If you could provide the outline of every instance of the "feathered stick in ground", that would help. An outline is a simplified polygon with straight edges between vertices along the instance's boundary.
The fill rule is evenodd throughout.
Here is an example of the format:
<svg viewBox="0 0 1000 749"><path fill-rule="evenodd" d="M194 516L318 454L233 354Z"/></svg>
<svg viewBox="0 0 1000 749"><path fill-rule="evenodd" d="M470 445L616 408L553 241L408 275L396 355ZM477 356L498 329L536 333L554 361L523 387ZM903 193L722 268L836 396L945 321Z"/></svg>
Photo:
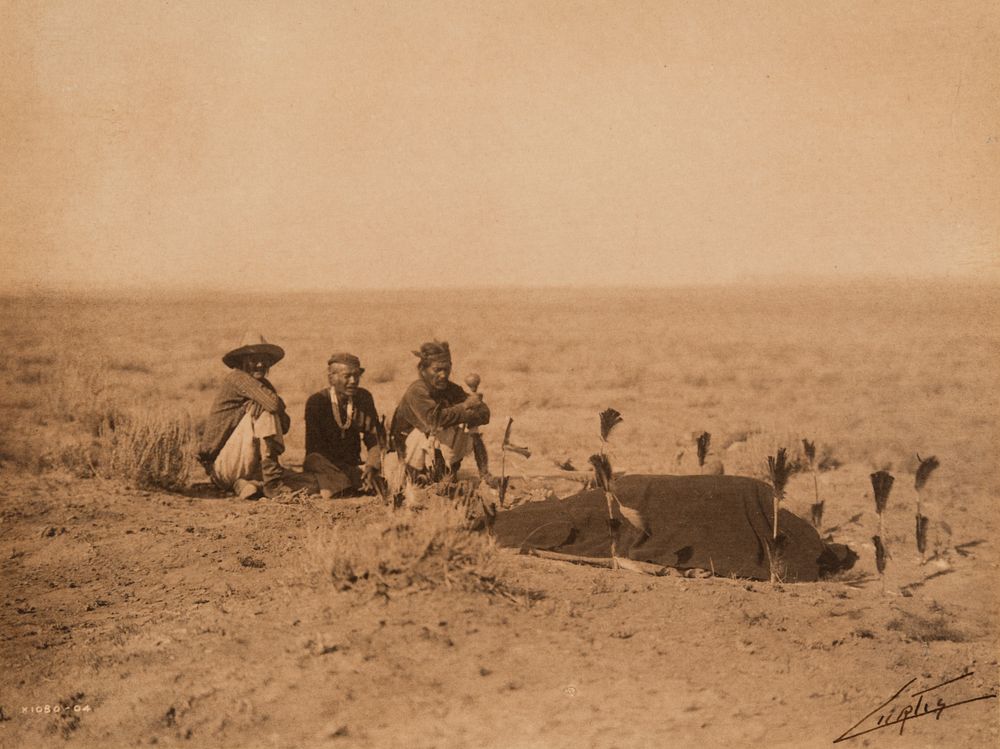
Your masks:
<svg viewBox="0 0 1000 749"><path fill-rule="evenodd" d="M929 518L922 514L922 493L925 485L930 476L940 465L938 459L934 456L923 459L917 454L919 465L915 477L915 488L917 492L916 537L917 548L920 555L921 564L925 563L926 540Z"/></svg>
<svg viewBox="0 0 1000 749"><path fill-rule="evenodd" d="M779 519L780 503L784 499L785 487L792 472L792 464L787 461L786 449L782 447L778 449L775 456L768 456L767 460L769 475L773 489L773 507L772 540L769 550L770 579L772 583L779 582L780 551L779 536Z"/></svg>
<svg viewBox="0 0 1000 749"><path fill-rule="evenodd" d="M621 413L610 407L600 414L600 432L602 444L600 453L592 455L589 460L594 469L596 485L604 492L608 509L608 522L610 542L610 550L613 569L619 569L618 552L618 539L622 522L613 514L616 503L622 517L637 528L643 528L643 521L638 512L623 505L614 493L613 484L613 471L607 454L608 440L611 432L622 420Z"/></svg>
<svg viewBox="0 0 1000 749"><path fill-rule="evenodd" d="M503 508L509 480L509 478L506 474L506 453L512 452L526 458L530 458L531 454L530 450L526 447L513 445L510 441L513 419L509 416L505 430L502 444L501 465L501 474L498 488L499 502Z"/></svg>
<svg viewBox="0 0 1000 749"><path fill-rule="evenodd" d="M620 528L620 522L613 517L613 504L616 499L612 489L613 473L607 454L609 436L614 428L623 421L621 413L613 408L608 408L599 414L600 424L601 450L598 455L591 456L590 461L595 471L595 482L605 493L609 517L608 521L611 538L611 553L613 564L613 568L617 569L616 554L617 539Z"/></svg>
<svg viewBox="0 0 1000 749"><path fill-rule="evenodd" d="M874 496L878 518L878 535L873 537L876 554L876 565L881 578L883 593L885 590L885 584L884 573L887 561L890 555L885 544L884 519L883 514L886 508L890 492L895 478L886 471L882 470L871 474L870 477L873 488Z"/></svg>
<svg viewBox="0 0 1000 749"><path fill-rule="evenodd" d="M811 517L814 527L818 530L822 523L825 502L819 499L818 488L818 482L816 462L816 450L815 443L805 439L802 440L804 454L805 454L809 468L814 480L814 502L811 506Z"/></svg>
<svg viewBox="0 0 1000 749"><path fill-rule="evenodd" d="M612 568L617 570L617 541L620 528L620 521L615 518L613 512L613 506L614 496L612 492L612 471L609 459L605 453L601 452L590 456L589 460L594 469L596 486L604 492L608 509L608 522L610 542L610 553L612 561Z"/></svg>

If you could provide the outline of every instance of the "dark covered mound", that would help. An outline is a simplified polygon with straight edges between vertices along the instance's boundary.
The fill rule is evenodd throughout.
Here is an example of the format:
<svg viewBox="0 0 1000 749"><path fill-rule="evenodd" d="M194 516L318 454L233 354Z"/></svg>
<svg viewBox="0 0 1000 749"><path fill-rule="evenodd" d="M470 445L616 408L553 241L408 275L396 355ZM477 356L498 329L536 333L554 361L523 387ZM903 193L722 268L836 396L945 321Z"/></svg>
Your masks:
<svg viewBox="0 0 1000 749"><path fill-rule="evenodd" d="M737 476L691 476L633 475L615 480L615 492L622 504L641 513L642 530L622 520L618 554L636 560L683 569L698 568L713 571L716 576L733 576L765 580L769 578L767 544L772 528L772 488L759 480ZM610 557L606 498L601 490L589 490L565 498L527 503L497 514L495 528L497 541L503 546L540 549L589 557ZM783 509L779 513L782 580L790 582L809 582L852 566L857 557L846 545L824 543L810 523Z"/></svg>

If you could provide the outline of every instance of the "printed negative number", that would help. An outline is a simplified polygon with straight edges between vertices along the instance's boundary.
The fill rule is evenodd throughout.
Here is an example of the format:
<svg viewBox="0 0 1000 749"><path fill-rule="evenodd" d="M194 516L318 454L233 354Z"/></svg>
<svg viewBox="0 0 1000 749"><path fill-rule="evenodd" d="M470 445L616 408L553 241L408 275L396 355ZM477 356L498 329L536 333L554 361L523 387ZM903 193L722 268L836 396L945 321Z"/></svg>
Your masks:
<svg viewBox="0 0 1000 749"><path fill-rule="evenodd" d="M22 714L30 713L39 714L59 714L71 712L79 713L82 712L90 712L92 707L88 704L76 704L72 705L56 704L54 705L46 704L44 705L37 705L28 707L22 706L21 710Z"/></svg>

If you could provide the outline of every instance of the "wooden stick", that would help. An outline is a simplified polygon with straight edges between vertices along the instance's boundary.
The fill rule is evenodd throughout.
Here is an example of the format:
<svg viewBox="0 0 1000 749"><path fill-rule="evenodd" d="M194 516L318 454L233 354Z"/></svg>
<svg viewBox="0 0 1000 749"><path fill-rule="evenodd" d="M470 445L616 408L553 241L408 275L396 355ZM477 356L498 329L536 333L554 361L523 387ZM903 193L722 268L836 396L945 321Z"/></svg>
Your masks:
<svg viewBox="0 0 1000 749"><path fill-rule="evenodd" d="M535 549L527 549L521 553L540 558L614 569L614 560L609 558L589 557L573 555ZM656 576L670 575L669 568L651 563L627 559L617 560L622 563L621 568L640 572Z"/></svg>

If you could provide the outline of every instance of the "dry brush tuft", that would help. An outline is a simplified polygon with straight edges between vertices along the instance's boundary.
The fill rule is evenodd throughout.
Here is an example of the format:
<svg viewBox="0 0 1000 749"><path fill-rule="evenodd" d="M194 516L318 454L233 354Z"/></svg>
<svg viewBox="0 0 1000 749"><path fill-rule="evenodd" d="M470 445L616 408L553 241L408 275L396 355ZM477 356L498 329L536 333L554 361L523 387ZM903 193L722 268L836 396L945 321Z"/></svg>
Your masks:
<svg viewBox="0 0 1000 749"><path fill-rule="evenodd" d="M51 383L39 412L48 428L37 443L31 445L35 462L42 466L63 468L80 477L100 477L127 481L142 487L178 490L187 484L194 461L194 429L188 414L149 409L133 402L110 385L112 370L123 368L103 357L82 355L55 362Z"/></svg>
<svg viewBox="0 0 1000 749"><path fill-rule="evenodd" d="M112 423L105 423L99 432L100 460L98 471L106 478L124 479L142 487L178 490L187 484L194 459L194 432L189 419L164 412L145 412L133 411L121 415Z"/></svg>
<svg viewBox="0 0 1000 749"><path fill-rule="evenodd" d="M110 384L111 363L107 358L95 355L78 355L57 361L55 365L50 388L46 389L41 413L46 420L58 423L75 423L90 435L97 435L103 424L114 420L119 413L121 405L115 397Z"/></svg>
<svg viewBox="0 0 1000 749"><path fill-rule="evenodd" d="M355 590L388 597L392 591L421 590L440 588L497 594L509 598L516 598L520 592L500 579L495 544L487 534L475 530L466 508L449 500L414 488L423 493L420 502L407 502L400 508L381 506L360 524L337 524L316 551L340 590Z"/></svg>

